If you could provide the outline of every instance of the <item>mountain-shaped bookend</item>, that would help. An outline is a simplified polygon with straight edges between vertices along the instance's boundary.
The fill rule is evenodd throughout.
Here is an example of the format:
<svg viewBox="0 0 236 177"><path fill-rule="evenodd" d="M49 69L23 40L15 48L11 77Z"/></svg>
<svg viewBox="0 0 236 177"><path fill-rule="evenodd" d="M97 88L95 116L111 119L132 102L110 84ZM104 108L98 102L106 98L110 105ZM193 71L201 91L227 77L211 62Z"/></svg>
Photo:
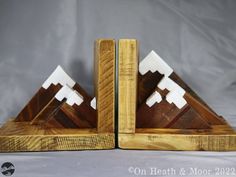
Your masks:
<svg viewBox="0 0 236 177"><path fill-rule="evenodd" d="M136 40L123 39L119 41L119 130L119 147L126 149L147 149L170 150L200 150L225 151L236 150L236 134L234 130L222 117L217 115L209 106L201 100L173 70L170 66L153 51L148 54L138 65L138 48Z"/></svg>
<svg viewBox="0 0 236 177"><path fill-rule="evenodd" d="M30 151L70 150L97 149L109 149L114 148L115 144L114 135L114 121L115 87L115 41L106 39L96 40L95 47L95 98L90 97L82 87L77 83L59 66L54 71L19 114L16 118L9 121L3 125L0 130L0 152Z"/></svg>

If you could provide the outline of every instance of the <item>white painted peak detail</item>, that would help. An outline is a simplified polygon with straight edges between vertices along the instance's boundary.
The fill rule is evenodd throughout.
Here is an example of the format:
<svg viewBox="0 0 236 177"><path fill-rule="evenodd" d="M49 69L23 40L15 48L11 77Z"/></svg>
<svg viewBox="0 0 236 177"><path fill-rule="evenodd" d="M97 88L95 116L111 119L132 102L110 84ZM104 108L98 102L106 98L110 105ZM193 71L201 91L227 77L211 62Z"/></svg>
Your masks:
<svg viewBox="0 0 236 177"><path fill-rule="evenodd" d="M78 106L83 102L83 98L77 91L73 90L70 86L66 85L64 85L57 93L55 96L55 97L58 101L62 101L65 97L67 99L66 102L68 105L73 106L75 104L79 105Z"/></svg>
<svg viewBox="0 0 236 177"><path fill-rule="evenodd" d="M91 100L90 105L91 107L96 110L96 97L95 97Z"/></svg>
<svg viewBox="0 0 236 177"><path fill-rule="evenodd" d="M170 104L173 103L180 109L187 103L185 99L183 97L185 93L185 90L181 87L175 82L168 77L164 76L158 84L158 88L160 88L162 90L166 89L170 92L166 95L166 99Z"/></svg>
<svg viewBox="0 0 236 177"><path fill-rule="evenodd" d="M181 87L175 82L173 80L168 77L164 76L158 84L158 88L162 89L160 90L168 89L170 91L177 91L180 95L184 95L185 94L185 90Z"/></svg>
<svg viewBox="0 0 236 177"><path fill-rule="evenodd" d="M79 94L76 90L75 90L71 92L68 97L66 103L71 106L73 106L75 103L78 107L83 101L83 96Z"/></svg>
<svg viewBox="0 0 236 177"><path fill-rule="evenodd" d="M73 89L67 85L64 85L57 93L55 96L55 97L58 101L62 101L65 97L67 99L71 92L73 92Z"/></svg>
<svg viewBox="0 0 236 177"><path fill-rule="evenodd" d="M180 109L184 107L187 103L185 99L184 100L183 96L179 95L177 92L173 91L171 92L170 92L166 95L166 99L170 104L173 103Z"/></svg>
<svg viewBox="0 0 236 177"><path fill-rule="evenodd" d="M139 64L139 70L140 74L144 75L145 74L149 71L151 71L153 73L157 71L162 74L166 76L170 76L173 71L173 69L157 54L152 50Z"/></svg>
<svg viewBox="0 0 236 177"><path fill-rule="evenodd" d="M72 87L74 86L76 82L64 71L60 65L58 65L56 69L53 72L43 84L42 86L45 90L46 89L52 84L57 85L58 83L62 85L63 86L67 84L68 86Z"/></svg>
<svg viewBox="0 0 236 177"><path fill-rule="evenodd" d="M162 101L162 96L161 98L160 92L159 94L156 90L151 96L150 95L146 101L146 104L150 107L152 107L156 102L159 103Z"/></svg>

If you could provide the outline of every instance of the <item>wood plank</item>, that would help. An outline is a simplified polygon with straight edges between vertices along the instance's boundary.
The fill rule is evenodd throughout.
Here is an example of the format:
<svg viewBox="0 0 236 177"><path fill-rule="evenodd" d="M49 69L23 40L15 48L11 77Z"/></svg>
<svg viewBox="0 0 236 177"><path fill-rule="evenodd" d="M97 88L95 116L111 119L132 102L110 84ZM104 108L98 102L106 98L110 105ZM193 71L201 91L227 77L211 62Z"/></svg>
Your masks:
<svg viewBox="0 0 236 177"><path fill-rule="evenodd" d="M31 151L46 151L69 150L75 150L98 149L109 149L114 148L115 142L114 133L99 133L98 135L96 128L90 129L76 129L54 128L49 128L45 129L44 127L37 125L32 125L28 122L20 122L8 121L0 130L0 152L8 152Z"/></svg>
<svg viewBox="0 0 236 177"><path fill-rule="evenodd" d="M120 40L119 41L119 50L118 79L119 86L118 93L118 105L119 111L118 115L119 121L119 133L133 133L135 132L137 101L137 87L138 65L138 45L137 40L133 39L122 39Z"/></svg>
<svg viewBox="0 0 236 177"><path fill-rule="evenodd" d="M52 84L48 87L50 88L44 89L42 86L31 99L26 105L21 112L17 115L16 120L17 121L29 121L33 120L38 113L43 109L59 90L62 86L60 84L54 85Z"/></svg>
<svg viewBox="0 0 236 177"><path fill-rule="evenodd" d="M204 104L200 101L194 97L193 96L192 94L188 93L187 92L184 96L184 97L189 104L195 109L208 124L215 125L223 125L228 123L222 118L212 111L211 110L206 104Z"/></svg>
<svg viewBox="0 0 236 177"><path fill-rule="evenodd" d="M115 109L115 41L112 39L100 39L95 41L95 90L97 102L97 128L99 133L102 132L114 132Z"/></svg>
<svg viewBox="0 0 236 177"><path fill-rule="evenodd" d="M45 124L46 128L48 124L52 119L58 120L57 121L65 128L96 128L97 123L96 122L96 111L84 102L79 106L75 105L71 106L65 103L62 104L58 113L47 122ZM72 126L68 123L71 122L71 124L73 124L76 126Z"/></svg>
<svg viewBox="0 0 236 177"><path fill-rule="evenodd" d="M59 111L60 107L64 102L66 100L60 101L58 101L54 96L48 103L48 104L44 106L41 110L34 118L30 123L33 125L39 124L43 124L52 117Z"/></svg>
<svg viewBox="0 0 236 177"><path fill-rule="evenodd" d="M183 129L165 128L138 128L136 129L136 133L140 133L157 134L199 134L197 135L206 134L231 134L235 133L234 130L230 129L226 126L217 126L210 129Z"/></svg>
<svg viewBox="0 0 236 177"><path fill-rule="evenodd" d="M45 151L78 150L101 149L110 149L114 148L115 145L114 140L114 134L112 133L104 133L94 134L88 133L90 134L74 134L66 135L68 134L56 135L28 135L4 136L0 135L0 152L12 152L33 151Z"/></svg>
<svg viewBox="0 0 236 177"><path fill-rule="evenodd" d="M203 120L199 114L192 108L188 105L184 106L182 109L178 109L174 104L169 104L166 100L162 100L161 102L150 107L144 103L140 106L137 112L137 120L136 127L139 128L180 128L185 129L183 128L189 129L193 128L202 129L211 128L209 124Z"/></svg>
<svg viewBox="0 0 236 177"><path fill-rule="evenodd" d="M235 151L236 149L236 134L225 134L221 135L207 134L203 135L191 134L165 134L167 133L159 134L149 134L141 133L131 134L127 134L121 133L123 134L119 134L119 147L125 149L136 149L159 150L183 150L206 151Z"/></svg>
<svg viewBox="0 0 236 177"><path fill-rule="evenodd" d="M0 129L0 136L10 136L29 135L55 135L72 134L76 135L77 134L88 134L90 133L95 134L97 133L97 129L95 128L85 128L81 129L65 128L45 128L44 126L38 125L32 125L28 122L19 122L9 121L3 125Z"/></svg>

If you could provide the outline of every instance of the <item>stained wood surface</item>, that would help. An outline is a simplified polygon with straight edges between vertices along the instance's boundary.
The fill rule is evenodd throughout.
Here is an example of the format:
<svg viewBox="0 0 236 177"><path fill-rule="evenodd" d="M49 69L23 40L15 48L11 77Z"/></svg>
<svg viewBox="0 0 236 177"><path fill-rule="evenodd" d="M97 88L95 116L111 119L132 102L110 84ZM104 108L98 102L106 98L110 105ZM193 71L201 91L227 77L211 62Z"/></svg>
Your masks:
<svg viewBox="0 0 236 177"><path fill-rule="evenodd" d="M184 106L182 109L178 109L175 105L171 104L170 104L165 100L163 100L163 101L157 104L156 104L150 108L145 103L138 109L137 114L137 122L136 127L139 128L172 128L193 129L193 128L200 129L204 129L211 128L211 127L207 122L203 120L199 114L192 108L188 105ZM145 116L146 114L146 118L145 120Z"/></svg>
<svg viewBox="0 0 236 177"><path fill-rule="evenodd" d="M108 39L101 39L96 41L95 46L95 87L97 102L97 109L92 108L90 105L92 99L80 85L77 83L72 87L83 97L83 101L79 106L75 104L71 106L66 103L66 99L59 101L54 97L61 87L63 86L51 84L48 89L40 88L16 118L4 124L0 129L0 152L33 151L75 150L98 149L111 149L115 147L114 121L115 111L115 41Z"/></svg>
<svg viewBox="0 0 236 177"><path fill-rule="evenodd" d="M58 127L69 128L96 128L97 124L97 119L96 110L93 109L90 105L90 103L92 99L81 86L80 86L77 82L73 88L74 89L83 96L84 101L79 106L75 104L72 106L68 105L64 100L58 107L48 106L53 110L49 112L52 113L48 116L43 115L43 111L40 117L44 120L43 123L46 129L48 127L60 128ZM36 119L35 121L36 117L32 122L37 121Z"/></svg>
<svg viewBox="0 0 236 177"><path fill-rule="evenodd" d="M130 70L128 76L125 75L126 71L121 69L129 60L128 58L123 65L120 64L123 55L119 52L119 128L119 135L118 137L119 147L125 149L141 149L164 150L198 150L221 151L231 151L236 150L236 133L224 119L224 118L216 114L175 72L173 72L169 77L185 90L184 98L187 103L184 107L180 109L166 101L166 95L170 92L167 90L162 90L157 87L158 84L164 76L158 72L148 72L144 75L142 75L135 70ZM146 104L146 100L156 90L162 97L162 101L159 103L155 103L151 108ZM129 53L133 50L126 46L124 47L119 45L119 50L124 49L125 53ZM137 98L132 96L133 101L130 101L131 93L136 93L136 85L138 89L137 94ZM135 107L137 106L136 112L131 114L129 113L130 109ZM138 77L138 80L134 79L129 79L133 76L132 78ZM134 66L137 67L134 63L131 68ZM138 59L134 61L138 63ZM124 99L120 99L121 95ZM128 63L126 66L129 67Z"/></svg>
<svg viewBox="0 0 236 177"><path fill-rule="evenodd" d="M211 129L211 125L226 125L230 127L226 121L221 117L216 114L187 84L174 72L170 76L170 78L183 88L186 92L184 98L188 103L182 109L178 109L174 104L169 104L165 99L165 97L168 92L167 90L162 91L156 86L164 76L157 72L153 73L149 72L143 76L139 74L138 85L138 106L136 126L138 128L168 128L191 129L193 128L198 129ZM153 106L151 108L146 105L146 99L156 90L161 94L164 99L159 103L157 103Z"/></svg>
<svg viewBox="0 0 236 177"><path fill-rule="evenodd" d="M84 89L77 83L72 88L81 94L84 98L84 102L79 106L74 105L72 106L67 105L64 99L61 103L54 97L56 94L62 87L60 84L55 85L51 84L48 89L40 88L32 98L18 115L14 121L29 121L33 124L40 124L46 127L52 127L57 128L61 127L66 128L95 128L97 125L97 118L96 111L90 105L92 97L88 95Z"/></svg>
<svg viewBox="0 0 236 177"><path fill-rule="evenodd" d="M41 110L34 118L30 123L33 124L44 124L49 118L54 116L58 112L57 109L58 111L60 107L64 102L66 100L60 101L59 101L54 97L48 102L47 106L46 104Z"/></svg>
<svg viewBox="0 0 236 177"><path fill-rule="evenodd" d="M114 133L99 133L98 135L96 128L92 129L78 129L48 128L46 129L40 126L36 125L30 125L29 122L12 122L10 121L3 126L0 130L0 152L6 152L29 151L46 151L69 150L75 150L98 149L109 149L114 148L115 144L114 139Z"/></svg>
<svg viewBox="0 0 236 177"><path fill-rule="evenodd" d="M160 150L175 150L206 151L236 151L236 134L231 134L233 133L227 134L228 133L220 134L193 134L189 133L181 134L159 133L158 132L154 133L146 133L124 134L119 134L119 147L126 149L137 149Z"/></svg>
<svg viewBox="0 0 236 177"><path fill-rule="evenodd" d="M95 128L97 124L96 111L90 106L90 102L92 99L81 87L77 82L76 84L73 88L79 93L83 96L84 101L79 106L75 104L72 106L69 105L65 102L66 100L59 101L54 97L49 101L34 118L31 122L31 124L40 124L45 126L45 128L49 127L60 128L58 127L69 128Z"/></svg>
<svg viewBox="0 0 236 177"><path fill-rule="evenodd" d="M98 119L97 126L98 132L114 132L115 109L115 42L112 38L111 40L107 39L100 39L95 41L95 90L97 102L97 121Z"/></svg>
<svg viewBox="0 0 236 177"><path fill-rule="evenodd" d="M159 83L163 76L163 75L156 71L157 72L151 73L150 71L145 74L146 75L140 75L142 74L138 73L138 95L137 93L138 101L138 108L144 103L145 103L147 99L150 95L157 87L158 83Z"/></svg>
<svg viewBox="0 0 236 177"><path fill-rule="evenodd" d="M44 108L55 95L60 89L62 86L59 84L55 85L51 84L48 89L44 89L43 87L40 88L32 98L26 105L23 109L17 116L15 120L18 121L29 121L33 120L38 113Z"/></svg>
<svg viewBox="0 0 236 177"><path fill-rule="evenodd" d="M47 120L47 122L45 122L45 127L52 127L57 128L55 127L74 128L96 128L97 122L96 115L96 111L84 102L79 106L75 105L71 106L66 103L63 103L56 114Z"/></svg>
<svg viewBox="0 0 236 177"><path fill-rule="evenodd" d="M118 107L119 111L118 115L119 121L119 133L134 133L135 131L136 114L137 106L137 85L138 63L138 45L136 40L134 39L123 39L119 40L119 50L118 69L119 67L118 80L119 85L118 88Z"/></svg>

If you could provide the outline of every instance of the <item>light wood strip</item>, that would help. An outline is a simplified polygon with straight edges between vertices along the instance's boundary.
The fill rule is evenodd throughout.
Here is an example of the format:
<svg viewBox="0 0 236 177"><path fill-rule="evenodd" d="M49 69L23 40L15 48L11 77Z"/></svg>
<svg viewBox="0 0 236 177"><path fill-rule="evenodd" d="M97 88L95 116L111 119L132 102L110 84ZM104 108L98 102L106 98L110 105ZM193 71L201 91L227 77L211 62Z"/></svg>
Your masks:
<svg viewBox="0 0 236 177"><path fill-rule="evenodd" d="M138 47L137 40L133 39L122 39L120 40L119 41L119 63L118 67L119 67L118 81L119 85L118 94L118 104L119 112L118 116L119 120L119 133L135 133L136 112L137 106L137 87L138 65Z"/></svg>

